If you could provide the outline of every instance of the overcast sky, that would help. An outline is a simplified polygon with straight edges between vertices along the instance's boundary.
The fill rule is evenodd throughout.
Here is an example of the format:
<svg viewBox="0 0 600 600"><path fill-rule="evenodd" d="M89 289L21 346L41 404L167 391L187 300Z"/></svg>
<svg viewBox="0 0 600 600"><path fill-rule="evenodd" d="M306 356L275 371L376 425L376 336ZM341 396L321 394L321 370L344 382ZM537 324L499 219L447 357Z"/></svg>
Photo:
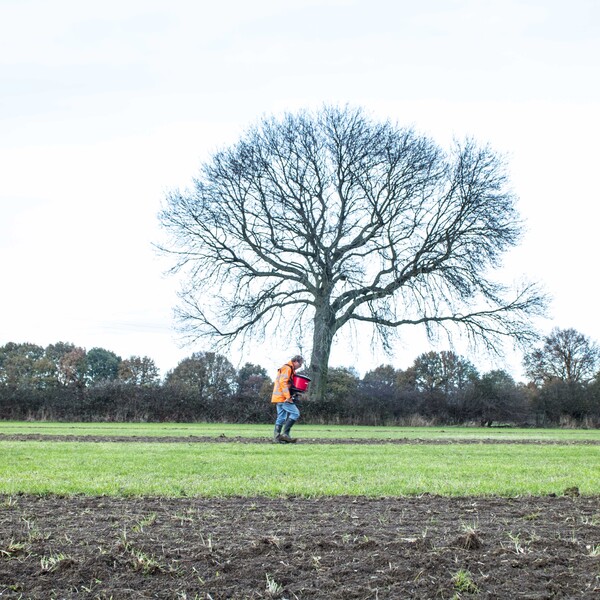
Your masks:
<svg viewBox="0 0 600 600"><path fill-rule="evenodd" d="M156 217L168 189L188 186L202 162L216 149L235 142L243 131L263 116L330 103L359 105L375 116L412 126L443 144L469 135L509 156L513 186L528 230L521 246L507 258L506 273L541 282L553 299L548 320L540 324L545 333L553 327L571 327L600 342L600 321L597 296L600 195L597 180L600 155L600 2L589 0L319 0L195 0L0 0L0 346L10 341L46 345L64 340L86 348L104 347L125 358L135 354L153 358L163 374L201 346L181 347L173 318L178 282L163 275L169 264L155 254L151 244L162 240ZM339 343L332 356L332 366L354 366L361 374L385 361L404 369L429 346L408 330L393 361L371 351L366 344ZM296 349L272 344L249 355L230 355L236 367L250 360L272 371ZM481 368L506 367L519 379L520 354L510 354L506 363L482 363Z"/></svg>

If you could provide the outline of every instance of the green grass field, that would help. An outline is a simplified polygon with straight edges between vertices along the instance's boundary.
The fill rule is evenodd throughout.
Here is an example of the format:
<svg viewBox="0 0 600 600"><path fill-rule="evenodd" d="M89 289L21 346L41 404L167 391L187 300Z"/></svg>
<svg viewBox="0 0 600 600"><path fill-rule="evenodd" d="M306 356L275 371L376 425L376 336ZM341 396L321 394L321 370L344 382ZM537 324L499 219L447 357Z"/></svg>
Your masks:
<svg viewBox="0 0 600 600"><path fill-rule="evenodd" d="M315 442L292 445L269 444L270 426L239 426L215 424L73 424L0 422L0 434L34 434L114 436L176 436L184 438L181 442L140 442L30 441L0 440L0 494L12 495L16 493L159 496L296 496L309 497L337 495L392 496L416 495L425 493L456 496L477 495L505 496L561 494L568 488L577 487L583 495L600 495L600 446L588 443L600 441L600 431L420 428L316 427L298 425L294 432L301 438L347 438L453 440L453 444L322 444ZM247 444L235 442L205 443L185 442L185 436L222 436L265 437L265 442ZM513 442L488 444L461 443L457 440L488 439L493 437ZM561 444L514 443L514 440L569 442Z"/></svg>

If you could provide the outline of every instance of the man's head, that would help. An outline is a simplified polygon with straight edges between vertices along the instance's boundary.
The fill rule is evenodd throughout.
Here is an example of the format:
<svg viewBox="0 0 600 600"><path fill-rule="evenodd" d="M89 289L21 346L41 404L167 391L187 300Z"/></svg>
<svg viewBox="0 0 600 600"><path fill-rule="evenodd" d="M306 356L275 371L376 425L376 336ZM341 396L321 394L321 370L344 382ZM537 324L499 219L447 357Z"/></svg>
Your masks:
<svg viewBox="0 0 600 600"><path fill-rule="evenodd" d="M300 355L294 355L296 356L292 357L291 361L294 365L294 369L298 369L299 368L303 365L304 361L303 357Z"/></svg>

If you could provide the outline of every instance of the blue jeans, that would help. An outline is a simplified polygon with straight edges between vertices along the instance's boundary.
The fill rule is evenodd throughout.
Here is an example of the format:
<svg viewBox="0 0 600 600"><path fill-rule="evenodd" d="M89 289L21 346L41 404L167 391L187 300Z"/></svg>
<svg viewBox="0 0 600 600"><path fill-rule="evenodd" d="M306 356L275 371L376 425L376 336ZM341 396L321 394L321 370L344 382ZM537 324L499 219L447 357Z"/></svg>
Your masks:
<svg viewBox="0 0 600 600"><path fill-rule="evenodd" d="M300 412L298 408L294 403L286 402L280 402L276 404L277 412L277 417L275 423L277 425L282 425L288 418L294 421L298 420L300 416Z"/></svg>

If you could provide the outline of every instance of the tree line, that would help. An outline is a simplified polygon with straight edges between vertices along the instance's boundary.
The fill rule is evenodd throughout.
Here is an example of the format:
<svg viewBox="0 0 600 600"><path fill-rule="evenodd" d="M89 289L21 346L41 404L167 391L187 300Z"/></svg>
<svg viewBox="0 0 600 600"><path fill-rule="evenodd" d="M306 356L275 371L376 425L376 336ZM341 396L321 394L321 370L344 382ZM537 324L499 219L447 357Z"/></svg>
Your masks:
<svg viewBox="0 0 600 600"><path fill-rule="evenodd" d="M600 353L597 345L573 329L554 329L544 340L543 345L531 349L523 360L528 382L517 382L504 369L479 373L470 361L452 351L431 351L419 355L408 369L398 369L390 364L381 365L361 376L351 368L329 368L327 389L322 400L302 399L303 422L382 425L458 424L543 426L562 425L600 427ZM271 422L273 415L270 399L273 380L262 366L248 362L238 370L224 355L213 352L198 352L183 360L162 379L151 357L133 356L123 359L109 350L95 347L88 351L73 344L62 342L45 347L11 342L0 348L0 418L7 420L37 419L79 421Z"/></svg>

